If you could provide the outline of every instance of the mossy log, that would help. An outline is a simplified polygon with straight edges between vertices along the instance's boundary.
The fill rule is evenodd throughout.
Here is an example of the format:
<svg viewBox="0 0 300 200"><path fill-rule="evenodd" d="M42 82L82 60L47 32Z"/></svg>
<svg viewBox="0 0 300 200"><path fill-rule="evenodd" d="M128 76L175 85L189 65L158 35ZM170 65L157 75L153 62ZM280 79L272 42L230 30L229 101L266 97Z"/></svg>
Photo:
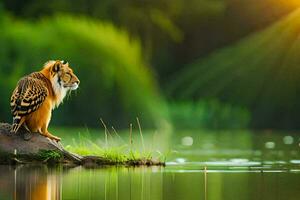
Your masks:
<svg viewBox="0 0 300 200"><path fill-rule="evenodd" d="M18 132L15 134L10 133L11 125L6 123L0 123L0 164L30 164L35 163L54 164L77 165L81 165L93 167L95 166L114 165L122 165L137 166L141 165L152 166L152 165L163 166L164 164L163 162L148 160L133 160L127 161L123 163L117 163L105 158L97 156L81 156L70 152L65 149L60 142L57 142L41 135L37 133L30 133L24 128L20 128Z"/></svg>

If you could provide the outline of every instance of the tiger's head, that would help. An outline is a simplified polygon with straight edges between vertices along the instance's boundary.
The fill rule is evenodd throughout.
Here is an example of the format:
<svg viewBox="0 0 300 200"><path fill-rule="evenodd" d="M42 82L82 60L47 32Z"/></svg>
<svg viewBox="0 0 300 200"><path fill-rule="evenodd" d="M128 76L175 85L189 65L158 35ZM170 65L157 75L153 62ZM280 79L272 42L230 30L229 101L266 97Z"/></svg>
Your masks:
<svg viewBox="0 0 300 200"><path fill-rule="evenodd" d="M59 87L64 88L68 90L76 90L78 87L80 82L78 78L74 73L72 69L67 62L57 60L53 65L52 65L50 73L51 75L57 83L54 83L54 85L57 85L58 82Z"/></svg>
<svg viewBox="0 0 300 200"><path fill-rule="evenodd" d="M74 73L72 69L69 64L69 63L63 61L57 60L55 61L48 61L44 66L44 70L48 71L48 76L50 81L52 85L53 90L57 99L57 106L61 103L63 99L66 95L68 91L75 90L78 88L80 82L78 78Z"/></svg>

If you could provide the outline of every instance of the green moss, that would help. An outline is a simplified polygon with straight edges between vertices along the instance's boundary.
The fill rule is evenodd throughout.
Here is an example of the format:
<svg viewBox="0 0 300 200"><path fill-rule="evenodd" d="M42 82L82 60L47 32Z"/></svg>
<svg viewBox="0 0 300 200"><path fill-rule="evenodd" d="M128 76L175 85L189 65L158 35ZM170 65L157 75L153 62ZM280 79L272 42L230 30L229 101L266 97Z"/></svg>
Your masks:
<svg viewBox="0 0 300 200"><path fill-rule="evenodd" d="M5 152L1 152L0 150L0 164L8 164L11 159L12 155Z"/></svg>
<svg viewBox="0 0 300 200"><path fill-rule="evenodd" d="M63 159L63 155L60 153L54 150L42 150L37 153L39 154L13 154L5 152L0 152L0 164L5 164L24 163L43 162L48 163L55 162L59 162Z"/></svg>
<svg viewBox="0 0 300 200"><path fill-rule="evenodd" d="M64 156L60 153L54 150L40 150L38 154L36 156L37 160L44 161L60 161L63 157Z"/></svg>

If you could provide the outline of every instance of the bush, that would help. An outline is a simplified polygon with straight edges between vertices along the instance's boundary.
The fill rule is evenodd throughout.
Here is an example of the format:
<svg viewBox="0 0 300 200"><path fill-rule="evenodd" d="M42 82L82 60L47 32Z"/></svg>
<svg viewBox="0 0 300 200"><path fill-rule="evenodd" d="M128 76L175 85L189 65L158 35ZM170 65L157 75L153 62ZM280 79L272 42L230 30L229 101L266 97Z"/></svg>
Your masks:
<svg viewBox="0 0 300 200"><path fill-rule="evenodd" d="M176 128L183 129L197 129L201 128L208 129L236 129L247 128L249 124L250 118L250 114L248 110L244 108L222 103L217 100L211 99L209 100L204 100L196 102L174 102L169 105L170 115L172 122Z"/></svg>

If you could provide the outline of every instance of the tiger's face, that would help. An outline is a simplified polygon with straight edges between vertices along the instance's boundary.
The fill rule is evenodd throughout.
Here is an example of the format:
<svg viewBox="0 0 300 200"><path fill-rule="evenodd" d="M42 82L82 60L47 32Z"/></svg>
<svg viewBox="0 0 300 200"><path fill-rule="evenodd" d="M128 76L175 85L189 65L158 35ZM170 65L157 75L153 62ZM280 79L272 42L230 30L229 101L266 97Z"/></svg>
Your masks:
<svg viewBox="0 0 300 200"><path fill-rule="evenodd" d="M45 75L46 73L51 83L55 98L55 102L54 106L58 106L63 100L69 91L76 90L78 87L80 82L78 78L74 73L72 69L69 65L69 64L59 60L55 61L51 60L53 61L49 61L44 65L44 69L43 70Z"/></svg>
<svg viewBox="0 0 300 200"><path fill-rule="evenodd" d="M72 69L69 65L69 63L65 63L64 61L55 61L51 69L51 73L54 80L52 81L54 82L53 85L63 90L76 90L78 87L80 82L78 78L74 73Z"/></svg>

